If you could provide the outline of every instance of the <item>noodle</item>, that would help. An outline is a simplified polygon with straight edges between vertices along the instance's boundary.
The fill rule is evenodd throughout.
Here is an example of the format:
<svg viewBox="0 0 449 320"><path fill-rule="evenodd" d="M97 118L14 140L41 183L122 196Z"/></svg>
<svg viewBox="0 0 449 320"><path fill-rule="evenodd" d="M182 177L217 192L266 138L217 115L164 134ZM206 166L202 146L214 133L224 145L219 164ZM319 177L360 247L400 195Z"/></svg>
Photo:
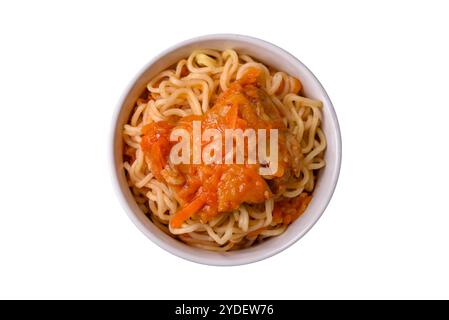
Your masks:
<svg viewBox="0 0 449 320"><path fill-rule="evenodd" d="M324 153L326 146L326 139L321 127L323 106L321 102L301 96L302 86L299 80L283 72L276 71L248 56L229 49L222 52L202 49L193 51L187 59L180 60L172 69L163 71L149 81L146 92L137 102L129 121L123 128L123 138L125 145L123 166L125 170L129 186L139 206L158 227L166 233L192 246L212 251L225 251L246 248L264 239L282 234L291 222L302 214L311 200L318 170L325 166ZM236 209L213 216L205 221L198 213L188 217L179 227L175 227L170 223L175 215L183 208L188 205L179 193L177 187L185 183L183 177L176 174L176 167L167 164L160 174L152 171L153 160L142 148L145 127L169 119L183 119L190 116L201 116L209 112L223 92L227 92L234 82L240 81L252 70L257 70L259 87L282 117L282 125L286 128L285 145L288 166L282 169L281 174L262 176L271 190L271 196L260 202L242 202ZM260 117L268 119L263 108Z"/></svg>

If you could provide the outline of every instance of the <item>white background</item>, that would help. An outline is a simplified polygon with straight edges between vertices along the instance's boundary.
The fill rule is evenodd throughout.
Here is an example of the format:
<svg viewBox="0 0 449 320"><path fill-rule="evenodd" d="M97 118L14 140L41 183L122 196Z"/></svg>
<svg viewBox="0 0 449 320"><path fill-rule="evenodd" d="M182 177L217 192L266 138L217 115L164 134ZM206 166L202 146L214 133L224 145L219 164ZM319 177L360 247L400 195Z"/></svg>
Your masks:
<svg viewBox="0 0 449 320"><path fill-rule="evenodd" d="M272 1L241 1L71 1L2 1L0 5L0 195L0 298L338 298L449 298L449 212L448 199L449 76L448 8L443 1ZM299 242L279 255L258 263L237 267L210 267L184 261L160 249L136 229L120 206L111 187L107 153L112 113L123 90L137 71L157 53L182 40L209 33L240 33L262 38L285 48L305 63L322 82L333 102L339 117L343 139L343 164L338 186L330 205L317 225Z"/></svg>

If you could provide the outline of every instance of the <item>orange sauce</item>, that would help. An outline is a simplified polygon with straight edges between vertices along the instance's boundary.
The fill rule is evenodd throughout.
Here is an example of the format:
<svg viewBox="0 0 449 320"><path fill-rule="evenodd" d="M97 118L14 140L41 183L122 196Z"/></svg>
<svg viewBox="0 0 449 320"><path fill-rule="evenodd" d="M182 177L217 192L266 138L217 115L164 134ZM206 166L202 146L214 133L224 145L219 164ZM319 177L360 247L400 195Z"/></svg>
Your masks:
<svg viewBox="0 0 449 320"><path fill-rule="evenodd" d="M229 88L218 97L215 105L202 116L191 116L152 123L146 126L142 130L143 137L141 143L142 149L151 162L151 170L157 179L166 183L162 173L167 164L170 151L175 142L170 142L169 138L172 129L181 127L192 133L193 120L201 120L201 129L216 129L224 133L225 129L245 128L260 129L279 129L279 159L277 176L282 175L288 164L285 156L286 152L284 131L286 130L279 112L259 86L260 71L256 69L250 69L243 78L231 84ZM223 212L228 212L236 209L243 203L255 204L262 203L273 196L271 191L264 178L260 176L258 171L260 164L182 164L174 166L177 175L181 177L182 184L170 184L181 204L181 208L175 215L171 221L171 225L176 228L181 226L183 222L194 215L198 215L202 222L206 222ZM288 223L287 215L277 213L276 218ZM285 203L275 209L287 208L290 204ZM291 205L295 208L301 205L295 202ZM294 219L293 215L290 220Z"/></svg>

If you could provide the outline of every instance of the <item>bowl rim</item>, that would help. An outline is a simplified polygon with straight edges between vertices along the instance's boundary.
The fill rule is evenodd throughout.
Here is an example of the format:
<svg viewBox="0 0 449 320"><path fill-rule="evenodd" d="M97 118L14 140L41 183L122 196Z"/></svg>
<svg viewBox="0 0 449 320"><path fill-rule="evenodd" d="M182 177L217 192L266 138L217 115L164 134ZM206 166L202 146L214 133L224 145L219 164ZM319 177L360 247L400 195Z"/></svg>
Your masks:
<svg viewBox="0 0 449 320"><path fill-rule="evenodd" d="M321 83L311 70L296 57L284 49L268 41L256 37L239 34L225 33L220 33L216 34L208 34L195 37L184 40L173 45L157 54L138 70L125 87L113 111L110 134L108 136L111 140L108 142L109 148L108 152L110 159L109 163L113 188L118 199L122 207L136 227L148 238L159 247L176 256L192 262L204 265L217 266L235 266L248 264L260 261L271 257L285 250L300 240L303 236L309 232L321 217L331 201L337 185L341 169L342 155L342 140L339 122L333 105L326 91ZM336 161L332 175L330 190L327 197L323 201L323 205L321 211L316 216L310 224L294 237L280 246L274 248L262 254L250 256L237 261L233 260L228 263L224 262L218 262L215 258L194 256L181 250L175 248L161 240L150 231L145 226L138 218L128 202L122 189L115 164L115 152L116 136L118 128L117 126L123 105L133 87L143 74L155 63L162 58L170 53L197 42L209 40L239 40L250 44L255 43L265 46L271 47L289 56L311 76L316 81L326 101L327 108L332 119L334 125Z"/></svg>

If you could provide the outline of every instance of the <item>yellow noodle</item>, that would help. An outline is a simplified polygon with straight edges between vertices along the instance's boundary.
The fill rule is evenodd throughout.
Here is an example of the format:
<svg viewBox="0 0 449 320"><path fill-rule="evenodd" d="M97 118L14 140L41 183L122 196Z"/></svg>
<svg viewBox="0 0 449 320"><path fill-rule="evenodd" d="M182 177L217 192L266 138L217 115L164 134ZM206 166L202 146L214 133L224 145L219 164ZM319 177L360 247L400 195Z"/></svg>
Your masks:
<svg viewBox="0 0 449 320"><path fill-rule="evenodd" d="M214 251L225 251L246 248L264 239L282 234L288 226L273 219L274 199L266 200L263 206L243 204L233 212L218 215L206 223L202 223L196 215L184 222L180 228L173 228L169 222L180 206L175 192L167 185L157 180L151 172L149 159L145 157L140 145L142 135L141 130L148 123L164 120L171 116L184 117L190 115L202 115L214 104L218 95L229 87L230 83L242 77L249 68L260 69L263 81L262 86L284 118L284 122L292 137L298 141L296 145L287 139L287 151L301 158L301 164L297 171L290 179L285 190L279 196L295 198L305 191L312 192L315 184L316 171L325 166L324 153L326 146L325 136L321 128L323 102L301 96L292 91L294 87L294 78L282 71L276 72L245 54L238 54L235 50L229 49L222 52L206 49L194 50L188 58L180 60L172 69L163 71L150 80L147 86L148 93L152 95L152 99L140 101L133 111L129 122L123 127L123 140L127 147L135 151L135 159L132 163L124 162L123 166L125 170L130 188L140 208L150 217L154 224L166 233L177 238L191 246Z"/></svg>

